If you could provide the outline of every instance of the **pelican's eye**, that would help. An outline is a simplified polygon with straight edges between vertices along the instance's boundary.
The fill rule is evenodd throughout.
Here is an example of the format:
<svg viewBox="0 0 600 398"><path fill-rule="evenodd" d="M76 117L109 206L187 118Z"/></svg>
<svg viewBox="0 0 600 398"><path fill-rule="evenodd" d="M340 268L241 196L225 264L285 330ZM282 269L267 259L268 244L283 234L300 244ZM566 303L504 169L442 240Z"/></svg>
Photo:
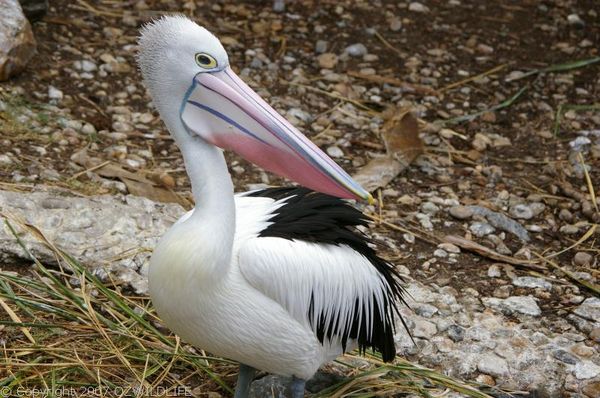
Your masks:
<svg viewBox="0 0 600 398"><path fill-rule="evenodd" d="M196 63L201 67L205 69L211 69L217 67L217 62L215 58L205 53L197 53L195 56Z"/></svg>

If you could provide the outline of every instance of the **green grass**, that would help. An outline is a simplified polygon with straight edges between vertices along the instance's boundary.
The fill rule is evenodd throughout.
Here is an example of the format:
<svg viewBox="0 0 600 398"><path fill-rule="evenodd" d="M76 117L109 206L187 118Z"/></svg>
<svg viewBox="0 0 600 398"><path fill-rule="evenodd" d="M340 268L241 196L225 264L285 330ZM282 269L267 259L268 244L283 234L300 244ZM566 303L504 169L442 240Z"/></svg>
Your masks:
<svg viewBox="0 0 600 398"><path fill-rule="evenodd" d="M75 259L54 246L38 229L19 220L5 217L4 221L35 265L26 273L0 271L0 324L7 339L0 361L0 391L31 391L35 389L54 392L45 396L58 396L66 391L92 392L90 396L114 396L119 392L126 396L143 396L142 391L162 392L164 396L194 392L201 397L213 391L223 396L231 396L238 365L231 361L215 357L186 345L162 327L147 298L128 294L119 284L102 282ZM368 367L355 368L348 360L352 355L340 358L337 363L346 370L344 381L319 392L315 397L365 397L415 394L425 397L438 396L445 391L454 391L469 397L489 397L478 386L449 377L399 358L392 364L383 364L375 354L369 354L365 357ZM31 255L19 237L29 233L55 253L59 267L48 268Z"/></svg>

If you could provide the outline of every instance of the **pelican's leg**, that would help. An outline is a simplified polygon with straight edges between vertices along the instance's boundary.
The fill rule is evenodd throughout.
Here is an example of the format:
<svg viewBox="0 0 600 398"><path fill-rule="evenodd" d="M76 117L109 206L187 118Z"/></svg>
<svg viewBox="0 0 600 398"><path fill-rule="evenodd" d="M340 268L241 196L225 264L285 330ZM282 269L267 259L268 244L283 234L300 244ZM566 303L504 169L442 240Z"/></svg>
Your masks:
<svg viewBox="0 0 600 398"><path fill-rule="evenodd" d="M306 381L302 379L294 377L293 375L290 390L290 398L304 398L305 389L305 385Z"/></svg>
<svg viewBox="0 0 600 398"><path fill-rule="evenodd" d="M234 398L247 398L249 395L250 387L256 373L256 369L252 367L242 364L240 364L239 373L236 385Z"/></svg>

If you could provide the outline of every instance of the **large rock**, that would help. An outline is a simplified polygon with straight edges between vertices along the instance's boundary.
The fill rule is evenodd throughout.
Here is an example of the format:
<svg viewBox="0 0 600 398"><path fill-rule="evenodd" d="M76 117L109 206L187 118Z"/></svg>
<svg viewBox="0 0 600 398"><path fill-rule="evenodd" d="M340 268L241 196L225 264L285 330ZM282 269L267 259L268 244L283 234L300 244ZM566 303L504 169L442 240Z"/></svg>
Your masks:
<svg viewBox="0 0 600 398"><path fill-rule="evenodd" d="M36 43L32 32L31 25L24 15L21 6L17 0L0 0L0 81L4 81L17 74L24 69L26 65L32 57L36 48Z"/></svg>
<svg viewBox="0 0 600 398"><path fill-rule="evenodd" d="M131 196L116 197L107 195L88 198L62 196L55 191L48 191L23 193L0 190L0 215L21 219L39 229L49 241L65 251L102 276L109 272L118 279L128 283L139 293L146 293L147 283L145 276L150 254L159 239L166 231L185 211L181 206L174 204L160 204L141 197ZM17 243L16 239L0 217L0 264L14 264L29 262L27 255ZM42 262L48 264L55 263L54 255L42 244L29 234L24 234L20 237L32 254ZM18 230L18 223L10 223Z"/></svg>

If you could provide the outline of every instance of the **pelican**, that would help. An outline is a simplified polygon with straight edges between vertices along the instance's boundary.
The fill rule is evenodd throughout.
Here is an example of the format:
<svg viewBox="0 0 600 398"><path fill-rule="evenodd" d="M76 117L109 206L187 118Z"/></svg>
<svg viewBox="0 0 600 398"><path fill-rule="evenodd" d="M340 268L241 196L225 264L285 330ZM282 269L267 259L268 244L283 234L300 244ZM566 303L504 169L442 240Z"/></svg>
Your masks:
<svg viewBox="0 0 600 398"><path fill-rule="evenodd" d="M390 361L395 357L394 334L399 302L403 292L397 272L391 264L378 257L366 237L355 227L367 224L367 218L343 198L373 202L373 198L333 161L263 100L231 70L227 53L218 39L207 30L183 16L165 16L143 26L139 40L138 64L154 104L182 153L196 207L176 222L159 241L152 255L148 274L151 299L163 323L187 342L211 353L240 362L240 370L235 391L235 398L247 397L256 370L292 377L288 394L294 398L304 397L305 381L311 378L321 365L352 349L372 349L381 353L383 360ZM222 150L231 150L254 164L298 183L300 187L269 188L236 195Z"/></svg>

